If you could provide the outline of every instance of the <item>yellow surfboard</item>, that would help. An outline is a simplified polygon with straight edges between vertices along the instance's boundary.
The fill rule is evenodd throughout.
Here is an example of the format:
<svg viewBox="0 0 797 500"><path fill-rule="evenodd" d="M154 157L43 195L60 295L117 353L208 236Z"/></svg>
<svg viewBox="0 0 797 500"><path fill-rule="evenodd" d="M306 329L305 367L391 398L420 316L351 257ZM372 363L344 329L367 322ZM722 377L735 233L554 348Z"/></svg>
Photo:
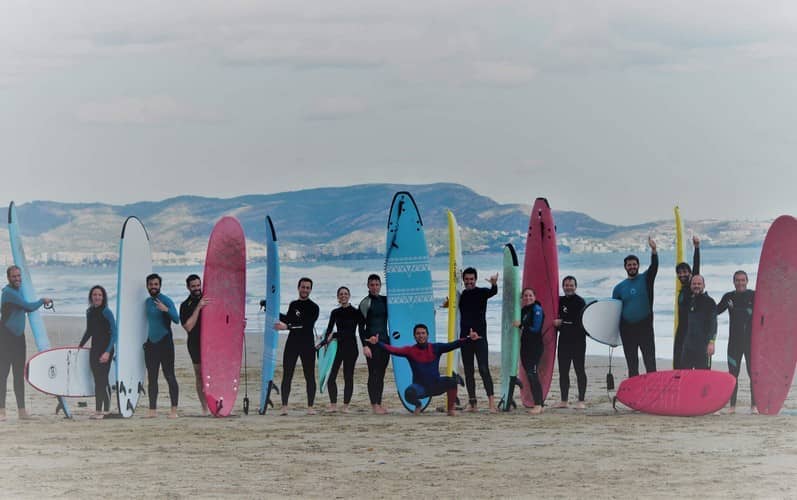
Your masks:
<svg viewBox="0 0 797 500"><path fill-rule="evenodd" d="M447 211L449 246L449 270L448 307L447 339L449 343L459 339L459 313L458 304L462 286L461 273L463 269L462 264L462 252L459 228L454 214L449 210ZM446 354L446 374L454 377L458 370L459 360L459 350L450 352Z"/></svg>
<svg viewBox="0 0 797 500"><path fill-rule="evenodd" d="M676 264L684 261L684 244L682 220L681 217L679 207L675 205L674 209L676 241L675 240L676 252ZM678 300L682 286L680 281L676 275L675 282L674 315L674 342L678 332L679 310L679 305ZM673 359L673 366L675 362Z"/></svg>

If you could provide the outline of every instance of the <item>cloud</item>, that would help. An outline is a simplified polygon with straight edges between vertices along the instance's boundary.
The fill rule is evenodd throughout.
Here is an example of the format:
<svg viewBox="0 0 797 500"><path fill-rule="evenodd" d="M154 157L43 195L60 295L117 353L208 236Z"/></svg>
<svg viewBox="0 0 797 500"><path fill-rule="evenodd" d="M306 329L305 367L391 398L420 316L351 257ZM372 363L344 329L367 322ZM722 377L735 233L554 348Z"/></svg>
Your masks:
<svg viewBox="0 0 797 500"><path fill-rule="evenodd" d="M185 105L170 96L157 95L144 97L121 97L103 101L86 102L76 111L76 117L80 122L90 124L131 125L154 125L181 122L214 122L219 121L220 117L210 111L202 110Z"/></svg>
<svg viewBox="0 0 797 500"><path fill-rule="evenodd" d="M308 120L337 120L346 118L361 114L367 110L366 103L359 98L346 96L338 96L326 98L317 102L303 117Z"/></svg>
<svg viewBox="0 0 797 500"><path fill-rule="evenodd" d="M502 61L479 61L473 64L473 76L476 81L486 83L507 86L512 86L525 84L533 81L537 74L537 70L530 65L518 64Z"/></svg>

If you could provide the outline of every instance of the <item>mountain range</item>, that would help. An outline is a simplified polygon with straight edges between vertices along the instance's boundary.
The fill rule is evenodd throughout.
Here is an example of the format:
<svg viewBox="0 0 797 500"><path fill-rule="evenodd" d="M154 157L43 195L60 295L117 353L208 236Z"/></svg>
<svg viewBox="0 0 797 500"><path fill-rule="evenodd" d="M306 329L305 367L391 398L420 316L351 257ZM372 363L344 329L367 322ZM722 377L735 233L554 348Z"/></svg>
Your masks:
<svg viewBox="0 0 797 500"><path fill-rule="evenodd" d="M150 236L154 260L160 264L194 264L202 262L213 223L225 214L239 218L247 236L249 260L264 259L265 215L271 215L279 238L281 257L288 260L379 257L384 254L386 224L392 196L399 191L411 191L421 211L431 255L447 252L446 210L453 210L461 227L464 252L469 253L499 251L505 242L513 242L522 253L533 196L526 203L500 204L463 185L440 183L423 185L373 184L303 190L264 195L248 195L225 199L187 196L122 205L36 201L16 206L29 261L41 264L63 264L78 265L112 263L116 261L121 226L127 216L135 215L144 222ZM674 240L673 220L664 220L629 226L605 224L579 212L556 210L552 199L560 251L578 253L644 250L648 234L656 238L661 248L672 248ZM771 221L705 221L687 221L687 229L699 235L706 246L737 246L760 245ZM9 248L7 231L0 231L0 248ZM10 252L0 253L9 264Z"/></svg>

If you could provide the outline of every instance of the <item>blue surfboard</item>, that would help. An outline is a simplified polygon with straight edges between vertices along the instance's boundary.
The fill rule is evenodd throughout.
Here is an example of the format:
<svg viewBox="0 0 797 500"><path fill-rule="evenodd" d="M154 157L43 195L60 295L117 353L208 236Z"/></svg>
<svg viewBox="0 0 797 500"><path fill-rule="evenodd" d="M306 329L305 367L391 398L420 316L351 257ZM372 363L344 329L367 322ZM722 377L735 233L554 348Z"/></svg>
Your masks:
<svg viewBox="0 0 797 500"><path fill-rule="evenodd" d="M274 325L279 319L280 295L280 269L277 238L272 219L267 215L266 220L267 237L266 242L267 256L265 320L264 333L264 344L262 361L261 390L259 414L264 415L269 404L273 405L270 400L272 391L278 392L274 380L274 375L277 359L279 331L274 329Z"/></svg>
<svg viewBox="0 0 797 500"><path fill-rule="evenodd" d="M10 243L14 264L20 268L22 279L20 291L27 302L34 302L38 299L26 261L15 205L13 201L9 204L8 215L8 227ZM46 328L40 310L28 313L28 320L38 352L45 351L51 347ZM58 397L59 404L56 409L56 413L62 408L67 418L71 418L71 413L64 397Z"/></svg>
<svg viewBox="0 0 797 500"><path fill-rule="evenodd" d="M416 203L409 192L398 192L393 199L388 220L386 247L385 278L387 289L388 321L391 345L401 347L415 344L412 330L414 325L420 323L427 324L429 331L429 339L436 339L435 311L430 264L422 220ZM412 383L412 372L408 360L394 355L392 359L395 381L400 399L407 410L413 411L415 406L406 401L404 392ZM423 409L429 404L430 398L422 399Z"/></svg>

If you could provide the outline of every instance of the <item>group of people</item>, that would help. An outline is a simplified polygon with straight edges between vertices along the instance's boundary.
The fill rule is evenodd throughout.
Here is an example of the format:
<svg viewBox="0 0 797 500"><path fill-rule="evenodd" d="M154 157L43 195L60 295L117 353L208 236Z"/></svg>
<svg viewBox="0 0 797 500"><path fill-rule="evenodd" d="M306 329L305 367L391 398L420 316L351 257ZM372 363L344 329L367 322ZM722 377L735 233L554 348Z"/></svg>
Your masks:
<svg viewBox="0 0 797 500"><path fill-rule="evenodd" d="M486 313L488 300L497 294L498 274L488 277L489 287L477 287L477 270L471 267L462 271L463 290L459 298L460 338L452 343L429 343L429 328L423 324L414 325L413 333L416 344L399 348L390 345L387 299L381 292L381 277L372 273L367 280L368 295L356 307L351 304L351 291L344 285L337 290L338 307L332 311L321 343L316 342L314 331L320 307L310 299L314 281L304 276L298 280L298 296L272 327L288 332L283 354L281 393L281 414L288 414L292 380L297 362L301 359L307 394L307 412L313 415L316 391L315 362L317 349L336 338L339 347L328 377L329 411L338 411L337 375L342 366L344 383L342 412L348 412L354 389L354 371L361 344L368 368L367 391L374 414L385 414L387 410L383 403L384 378L391 355L407 358L413 371L412 385L405 391L405 400L421 408L421 398L447 393L449 414L455 415L458 379L439 375L439 360L444 353L460 348L468 401L466 411L477 411L475 372L479 372L486 393L490 412L497 412L492 376L489 368ZM681 284L673 357L675 369L709 369L717 332L717 315L729 311L728 369L737 378L743 356L747 359L748 376L754 292L747 289L747 274L738 270L733 277L735 290L724 295L718 305L705 291L705 280L699 273L700 261L699 238L693 237L693 266L681 261L675 268ZM162 279L157 273L146 276L147 339L143 348L148 377L149 418L157 415L158 379L162 370L168 386L171 406L168 417L177 418L179 389L175 373L175 354L172 324L181 324L187 333L187 347L194 368L196 392L204 414L208 413L201 376L201 311L211 300L203 296L201 278L193 273L186 278L188 297L176 308L173 300L161 292ZM577 279L567 275L563 280L558 312L544 311L532 288L522 289L521 319L514 324L520 336L520 357L535 403L528 413L539 414L543 409L542 388L537 371L543 352L543 327L545 314L556 314L553 324L558 331L558 356L560 399L554 407L568 407L571 364L575 370L578 393L575 408L584 409L587 381L585 366L586 333L580 319L586 301L577 294ZM639 257L630 254L623 260L627 277L615 287L611 296L622 301L620 332L629 376L639 375L639 350L647 372L656 371L653 313L654 284L659 265L655 240L648 239L652 259L648 269L640 273ZM22 277L17 265L7 268L8 285L3 288L0 321L0 419L5 419L6 382L12 368L19 418L29 418L24 401L25 314L52 303L52 299L46 297L27 303L20 290ZM89 291L85 333L80 341L80 347L91 341L90 364L95 379L95 411L91 418L100 419L110 412L109 371L117 338L115 318L108 306L106 290L97 284ZM729 412L735 412L737 389L731 397Z"/></svg>

